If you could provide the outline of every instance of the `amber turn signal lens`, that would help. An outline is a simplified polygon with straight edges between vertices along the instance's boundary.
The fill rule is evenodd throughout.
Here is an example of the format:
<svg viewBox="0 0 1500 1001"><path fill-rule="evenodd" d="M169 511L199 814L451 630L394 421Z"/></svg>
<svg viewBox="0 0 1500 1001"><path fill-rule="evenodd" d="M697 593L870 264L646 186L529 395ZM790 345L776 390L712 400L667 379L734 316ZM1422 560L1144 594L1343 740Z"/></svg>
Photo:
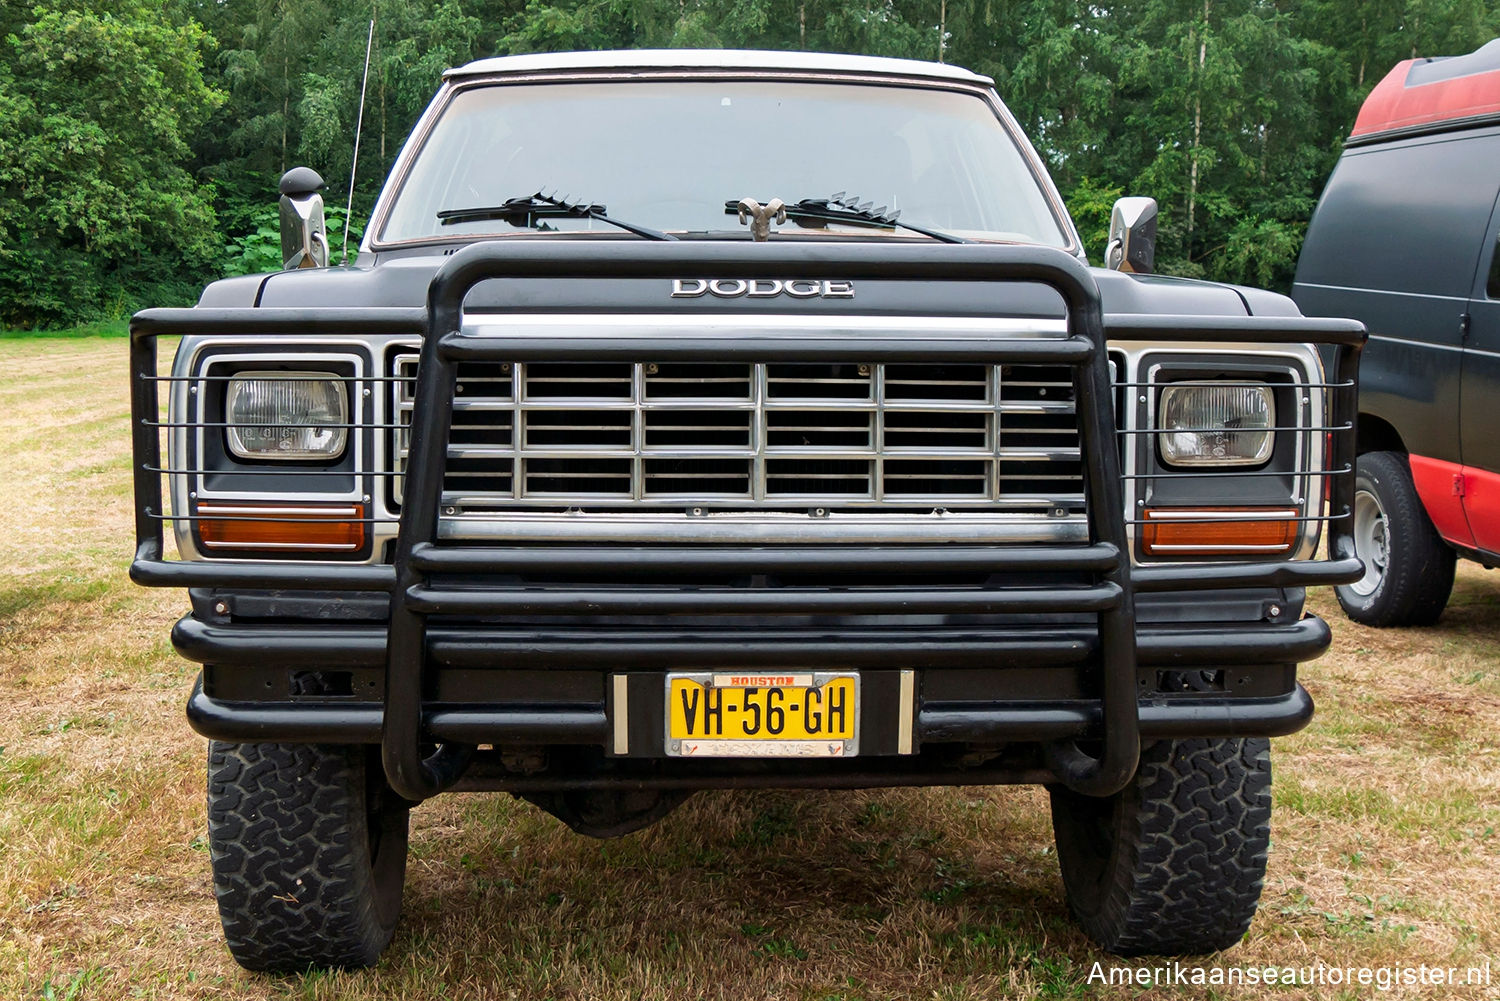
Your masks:
<svg viewBox="0 0 1500 1001"><path fill-rule="evenodd" d="M324 505L291 505L283 503L238 502L233 504L200 504L196 510L199 537L204 548L211 550L231 550L352 552L362 548L365 541L364 504Z"/></svg>
<svg viewBox="0 0 1500 1001"><path fill-rule="evenodd" d="M1297 540L1300 510L1289 508L1243 507L1146 508L1142 536L1144 553L1148 555L1171 556L1274 555L1289 552Z"/></svg>

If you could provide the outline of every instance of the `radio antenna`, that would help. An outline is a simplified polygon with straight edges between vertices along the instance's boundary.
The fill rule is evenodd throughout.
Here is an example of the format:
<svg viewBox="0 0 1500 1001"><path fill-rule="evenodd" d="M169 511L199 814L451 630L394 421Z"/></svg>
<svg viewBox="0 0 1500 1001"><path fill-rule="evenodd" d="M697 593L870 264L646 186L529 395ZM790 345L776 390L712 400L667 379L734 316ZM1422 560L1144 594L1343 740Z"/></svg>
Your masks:
<svg viewBox="0 0 1500 1001"><path fill-rule="evenodd" d="M348 244L352 212L355 179L357 174L357 165L370 62L375 24L374 10L372 14L367 41L367 47L357 120L356 135L352 159L343 238L342 265L348 266Z"/></svg>

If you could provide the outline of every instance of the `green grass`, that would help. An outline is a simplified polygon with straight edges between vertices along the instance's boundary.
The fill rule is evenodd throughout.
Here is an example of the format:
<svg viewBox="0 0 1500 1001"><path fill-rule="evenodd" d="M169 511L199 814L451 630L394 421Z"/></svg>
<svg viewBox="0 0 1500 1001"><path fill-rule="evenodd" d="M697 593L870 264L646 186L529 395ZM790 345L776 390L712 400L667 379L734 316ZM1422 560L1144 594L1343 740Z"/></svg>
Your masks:
<svg viewBox="0 0 1500 1001"><path fill-rule="evenodd" d="M74 574L55 574L47 573L0 580L0 620L8 619L22 610L55 605L68 605L118 593L116 585L109 580L85 577Z"/></svg>
<svg viewBox="0 0 1500 1001"><path fill-rule="evenodd" d="M129 319L117 319L92 322L66 328L34 330L0 329L0 339L71 338L106 337L127 337L129 332Z"/></svg>
<svg viewBox="0 0 1500 1001"><path fill-rule="evenodd" d="M1275 792L1275 805L1306 817L1331 815L1350 820L1389 827L1397 833L1413 836L1428 835L1442 841L1462 840L1465 832L1500 824L1500 803L1488 801L1471 789L1427 789L1420 795L1374 788L1311 788L1292 777L1278 783Z"/></svg>

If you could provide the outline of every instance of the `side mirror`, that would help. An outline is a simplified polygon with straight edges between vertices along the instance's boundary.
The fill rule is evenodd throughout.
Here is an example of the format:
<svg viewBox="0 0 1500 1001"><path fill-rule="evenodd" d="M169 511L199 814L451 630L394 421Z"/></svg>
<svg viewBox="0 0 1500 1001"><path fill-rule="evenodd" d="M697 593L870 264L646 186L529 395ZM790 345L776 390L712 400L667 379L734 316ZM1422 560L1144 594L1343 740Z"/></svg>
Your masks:
<svg viewBox="0 0 1500 1001"><path fill-rule="evenodd" d="M317 193L325 184L317 172L307 167L295 167L285 173L280 182L280 234L284 270L323 267L328 265L329 254L322 196Z"/></svg>
<svg viewBox="0 0 1500 1001"><path fill-rule="evenodd" d="M1141 274L1153 274L1158 210L1157 201L1148 197L1126 197L1117 200L1113 206L1109 231L1109 240L1105 255L1105 265L1108 269Z"/></svg>

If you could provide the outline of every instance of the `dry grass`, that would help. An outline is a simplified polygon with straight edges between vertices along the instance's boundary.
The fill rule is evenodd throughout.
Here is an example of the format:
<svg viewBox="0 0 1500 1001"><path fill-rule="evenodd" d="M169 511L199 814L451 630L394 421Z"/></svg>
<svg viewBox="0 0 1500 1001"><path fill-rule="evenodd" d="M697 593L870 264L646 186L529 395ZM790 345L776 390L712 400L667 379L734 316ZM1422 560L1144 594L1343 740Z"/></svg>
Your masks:
<svg viewBox="0 0 1500 1001"><path fill-rule="evenodd" d="M0 992L0 997L403 998L893 997L972 998L1087 996L1096 953L1065 918L1043 795L1029 788L701 795L656 828L612 843L583 840L529 806L502 796L442 797L415 812L405 919L382 965L372 972L268 979L240 972L221 945L203 836L203 748L180 711L194 670L172 654L166 635L184 597L132 587L123 573L131 550L124 340L0 340L0 445L7 457L6 504L0 506ZM1262 908L1246 941L1219 961L1247 965L1490 965L1500 975L1500 581L1467 564L1444 622L1434 630L1378 632L1348 624L1325 593L1312 604L1336 623L1336 648L1303 674L1321 709L1311 728L1277 744L1275 841ZM1150 997L1367 997L1375 988L1155 989ZM1483 990L1399 989L1388 996L1496 998L1500 985Z"/></svg>

